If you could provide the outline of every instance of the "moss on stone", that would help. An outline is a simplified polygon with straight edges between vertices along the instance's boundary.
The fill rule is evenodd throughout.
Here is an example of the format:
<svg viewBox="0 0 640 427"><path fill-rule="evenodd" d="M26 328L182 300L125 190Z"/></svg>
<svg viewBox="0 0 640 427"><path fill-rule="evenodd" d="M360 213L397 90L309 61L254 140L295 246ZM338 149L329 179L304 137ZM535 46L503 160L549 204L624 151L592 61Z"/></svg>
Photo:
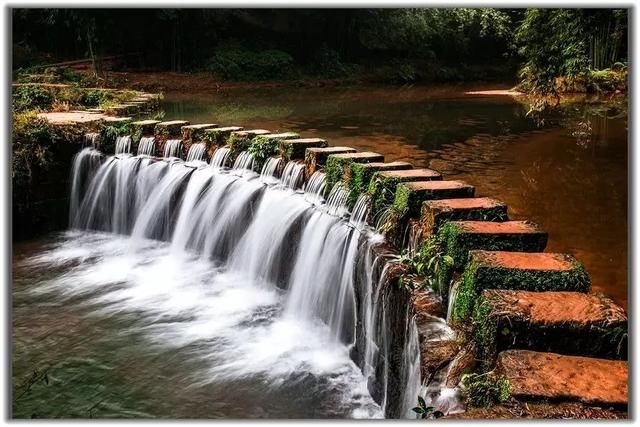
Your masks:
<svg viewBox="0 0 640 427"><path fill-rule="evenodd" d="M256 168L260 170L268 158L278 154L279 144L282 139L289 139L296 138L300 135L292 132L277 134L268 134L255 136L247 149L253 156Z"/></svg>
<svg viewBox="0 0 640 427"><path fill-rule="evenodd" d="M214 129L208 129L204 131L204 139L211 144L217 146L222 146L226 144L228 139L230 139L229 132L222 129L212 128Z"/></svg>
<svg viewBox="0 0 640 427"><path fill-rule="evenodd" d="M374 217L393 204L397 185L402 181L396 177L386 177L378 172L373 174L373 175L369 183L367 190L371 198L371 215Z"/></svg>
<svg viewBox="0 0 640 427"><path fill-rule="evenodd" d="M327 161L325 169L326 177L326 192L329 193L333 187L337 182L341 181L344 173L344 168L352 162L352 159L340 157L336 155L329 155Z"/></svg>
<svg viewBox="0 0 640 427"><path fill-rule="evenodd" d="M470 406L480 408L488 408L494 405L508 401L511 396L512 387L509 381L504 375L499 375L492 372L487 374L467 374L462 377L462 385L467 402Z"/></svg>
<svg viewBox="0 0 640 427"><path fill-rule="evenodd" d="M230 150L230 155L233 160L242 152L247 150L251 144L251 138L249 135L245 134L232 133L226 141L228 146ZM207 137L212 145L221 145L217 141L222 140L221 135L214 132L206 132Z"/></svg>
<svg viewBox="0 0 640 427"><path fill-rule="evenodd" d="M349 206L353 207L359 195L365 192L369 184L371 178L375 171L373 168L368 167L361 163L351 163L350 167L351 169L351 177L349 185L350 192L349 197Z"/></svg>
<svg viewBox="0 0 640 427"><path fill-rule="evenodd" d="M497 332L497 320L492 317L492 310L490 302L481 296L475 305L473 313L473 336L476 344L477 352L477 357L481 371L487 371L491 369L493 365L497 346L496 342Z"/></svg>

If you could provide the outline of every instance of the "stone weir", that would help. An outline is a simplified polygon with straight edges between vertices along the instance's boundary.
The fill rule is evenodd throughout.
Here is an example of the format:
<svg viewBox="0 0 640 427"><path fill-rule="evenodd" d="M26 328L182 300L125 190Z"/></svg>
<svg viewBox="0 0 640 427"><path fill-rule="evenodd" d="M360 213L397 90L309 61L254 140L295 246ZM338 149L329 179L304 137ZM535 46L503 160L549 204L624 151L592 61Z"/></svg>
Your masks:
<svg viewBox="0 0 640 427"><path fill-rule="evenodd" d="M132 123L133 139L130 150L160 157L195 158L228 167L246 152L252 153L252 167L259 171L270 158L282 158L277 167L282 170L286 162L297 162L303 170L298 188L322 172L326 177L325 196L337 185L344 186L347 207L356 211L362 199L370 206L366 221L386 237L386 243L375 247L376 257L386 261L374 264L374 275L382 281L373 316L383 316L387 351L379 356L388 368L386 391L374 380L369 386L374 398L386 400L386 416L400 417L406 395L408 369L405 352L413 330L417 332L419 367L414 373L427 404L452 417L468 404L467 413L486 418L500 413L496 408L520 408L509 416L543 416L560 413L554 409L571 404L574 417L596 417L592 409L599 406L609 416L625 416L628 401L627 314L606 296L591 292L590 279L582 264L569 254L544 252L548 234L533 222L509 219L507 206L498 200L477 195L474 187L461 181L447 179L434 169L416 168L406 162L386 162L381 154L328 145L324 139L302 137L294 132L278 132L212 123L196 124L178 120L163 122L146 120ZM360 337L353 348L352 358L362 366L367 346ZM366 327L367 315L359 315L358 328ZM536 404L552 410L535 412ZM360 305L364 297L361 290L357 296ZM492 410L472 408L495 405Z"/></svg>

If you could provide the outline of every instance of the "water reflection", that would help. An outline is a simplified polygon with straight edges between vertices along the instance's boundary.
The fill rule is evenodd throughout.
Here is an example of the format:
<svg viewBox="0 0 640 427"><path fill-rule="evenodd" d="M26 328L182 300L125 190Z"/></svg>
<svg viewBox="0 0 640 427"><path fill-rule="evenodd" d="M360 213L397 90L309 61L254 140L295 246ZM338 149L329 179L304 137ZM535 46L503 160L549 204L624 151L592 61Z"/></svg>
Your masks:
<svg viewBox="0 0 640 427"><path fill-rule="evenodd" d="M194 123L215 122L276 130L293 130L308 136L324 137L332 145L344 145L379 152L389 161L409 161L418 166L434 167L451 179L463 179L477 187L477 194L501 199L508 204L511 217L515 219L528 218L541 224L550 234L548 250L572 253L585 264L592 277L594 289L608 294L627 307L627 127L626 100L613 99L606 103L593 103L591 99L577 99L554 114L541 116L527 115L528 108L510 96L484 96L464 95L470 87L442 87L433 88L388 88L252 89L200 95L167 94L163 104L167 119L186 119Z"/></svg>

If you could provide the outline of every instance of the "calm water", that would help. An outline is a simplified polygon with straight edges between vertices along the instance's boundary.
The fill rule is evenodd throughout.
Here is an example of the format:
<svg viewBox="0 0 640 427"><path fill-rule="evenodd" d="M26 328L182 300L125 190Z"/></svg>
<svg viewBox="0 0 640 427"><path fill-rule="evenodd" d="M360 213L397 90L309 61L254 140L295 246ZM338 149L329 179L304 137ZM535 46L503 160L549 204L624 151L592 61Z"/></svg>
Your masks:
<svg viewBox="0 0 640 427"><path fill-rule="evenodd" d="M349 358L345 347L332 342L323 324L302 325L281 320L283 293L243 280L201 259L173 256L167 244L150 241L145 251L131 255L126 238L95 233L62 233L14 246L13 270L13 417L27 417L375 417L381 410L369 397L358 369ZM167 94L164 103L166 118L298 132L327 139L328 143L381 152L388 161L407 160L415 165L436 168L451 179L463 179L476 186L478 194L506 201L513 219L528 218L542 225L550 234L548 250L572 253L586 264L595 288L627 306L627 116L619 105L578 103L543 121L526 116L526 108L509 97L484 97L465 95L461 89L266 89L195 95Z"/></svg>
<svg viewBox="0 0 640 427"><path fill-rule="evenodd" d="M256 89L197 95L167 94L163 104L167 119L184 119L196 123L216 123L274 130L294 130L305 136L323 137L332 145L343 145L384 154L387 161L404 160L414 164L439 170L448 179L462 179L476 186L477 195L497 198L508 204L511 219L531 219L549 232L548 251L572 253L584 263L592 278L593 288L609 295L626 308L627 302L627 183L628 137L625 99L603 103L580 100L556 113L541 118L527 117L527 108L509 96L482 96L465 94L470 88L415 88L382 88Z"/></svg>

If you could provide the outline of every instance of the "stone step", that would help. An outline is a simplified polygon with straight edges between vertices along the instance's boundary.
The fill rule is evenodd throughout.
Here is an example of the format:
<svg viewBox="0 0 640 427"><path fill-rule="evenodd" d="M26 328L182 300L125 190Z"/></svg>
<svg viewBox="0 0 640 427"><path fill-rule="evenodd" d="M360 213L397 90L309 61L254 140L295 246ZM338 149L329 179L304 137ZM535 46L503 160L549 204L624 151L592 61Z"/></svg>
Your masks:
<svg viewBox="0 0 640 427"><path fill-rule="evenodd" d="M403 182L398 184L395 195L394 206L397 211L402 213L409 218L414 218L419 216L423 202L429 200L473 197L475 191L474 187L462 181L456 181L431 180L429 181L423 181Z"/></svg>
<svg viewBox="0 0 640 427"><path fill-rule="evenodd" d="M370 216L375 217L386 208L393 204L397 185L402 182L421 181L442 180L442 175L438 172L431 169L422 168L420 169L411 169L376 172L370 181L368 189L371 199L371 203Z"/></svg>
<svg viewBox="0 0 640 427"><path fill-rule="evenodd" d="M604 295L562 291L556 292L539 292L485 289L476 304L473 316L473 326L475 341L478 348L478 357L485 369L490 369L497 353L506 349L524 349L538 351L547 351L572 355L589 356L613 359L626 359L628 334L626 311Z"/></svg>
<svg viewBox="0 0 640 427"><path fill-rule="evenodd" d="M224 127L220 127L207 129L204 131L205 135L205 139L213 146L221 146L226 144L228 139L231 134L238 131L241 131L245 128L237 126L226 126Z"/></svg>
<svg viewBox="0 0 640 427"><path fill-rule="evenodd" d="M305 179L308 180L319 167L325 166L329 155L333 154L356 153L355 149L348 147L340 147L310 148L306 149L305 154Z"/></svg>
<svg viewBox="0 0 640 427"><path fill-rule="evenodd" d="M368 163L360 163L356 162L352 163L343 176L343 181L349 186L350 190L349 204L352 208L359 195L367 191L371 179L376 172L385 171L411 170L413 167L409 162L400 161L385 163L378 162Z"/></svg>
<svg viewBox="0 0 640 427"><path fill-rule="evenodd" d="M484 197L476 198L459 198L453 199L431 200L423 202L421 212L422 238L426 238L437 232L441 225L448 221L474 220L487 221L504 221L508 220L507 209L507 205L495 199Z"/></svg>
<svg viewBox="0 0 640 427"><path fill-rule="evenodd" d="M206 129L215 128L219 126L216 124L211 123L207 124L201 124L189 125L181 127L182 138L185 144L188 146L193 143L197 143L202 141L205 135L204 133Z"/></svg>
<svg viewBox="0 0 640 427"><path fill-rule="evenodd" d="M229 147L231 151L231 159L235 159L240 152L247 150L253 138L257 136L272 134L273 132L263 129L250 129L248 130L244 129L242 130L232 131L226 140L226 143ZM221 136L226 136L226 132L225 134ZM213 145L215 148L217 145Z"/></svg>
<svg viewBox="0 0 640 427"><path fill-rule="evenodd" d="M465 266L470 250L478 250L516 251L525 252L542 252L546 246L548 235L535 224L528 221L509 221L501 222L479 221L451 221L446 223L441 227L436 235L438 240L444 245L443 251L453 258L453 267L460 270Z"/></svg>
<svg viewBox="0 0 640 427"><path fill-rule="evenodd" d="M299 139L299 134L292 132L283 132L281 133L272 133L255 136L251 141L248 149L253 152L254 166L258 172L262 168L267 159L277 155L279 151L281 142L284 140ZM231 140L230 144L233 148L234 144ZM232 151L236 151L235 146Z"/></svg>
<svg viewBox="0 0 640 427"><path fill-rule="evenodd" d="M155 120L142 120L140 121L136 121L132 123L132 126L140 130L139 132L140 136L153 136L155 127L161 121Z"/></svg>
<svg viewBox="0 0 640 427"><path fill-rule="evenodd" d="M624 361L617 361L520 350L508 350L499 354L496 369L497 373L505 376L511 387L511 397L523 400L578 401L586 404L619 407L626 407L628 403L628 363Z"/></svg>
<svg viewBox="0 0 640 427"><path fill-rule="evenodd" d="M330 192L334 185L343 178L344 174L350 168L350 164L354 162L363 163L384 162L384 156L378 153L370 152L355 152L351 153L330 154L327 159L325 170L326 174L327 192Z"/></svg>
<svg viewBox="0 0 640 427"><path fill-rule="evenodd" d="M453 321L465 320L471 313L476 298L483 289L501 289L534 291L538 292L547 291L565 291L588 292L590 288L590 278L583 266L572 255L553 253L537 253L473 250L469 254L469 259L464 271L462 280L457 291L456 301L453 305Z"/></svg>
<svg viewBox="0 0 640 427"><path fill-rule="evenodd" d="M176 120L171 121L166 121L155 124L155 134L159 136L164 136L165 138L176 137L181 137L181 128L190 124L188 121Z"/></svg>
<svg viewBox="0 0 640 427"><path fill-rule="evenodd" d="M327 147L327 141L320 138L297 138L293 139L287 139L280 142L279 149L280 155L287 160L301 160L305 159L305 153L308 148L322 148Z"/></svg>

